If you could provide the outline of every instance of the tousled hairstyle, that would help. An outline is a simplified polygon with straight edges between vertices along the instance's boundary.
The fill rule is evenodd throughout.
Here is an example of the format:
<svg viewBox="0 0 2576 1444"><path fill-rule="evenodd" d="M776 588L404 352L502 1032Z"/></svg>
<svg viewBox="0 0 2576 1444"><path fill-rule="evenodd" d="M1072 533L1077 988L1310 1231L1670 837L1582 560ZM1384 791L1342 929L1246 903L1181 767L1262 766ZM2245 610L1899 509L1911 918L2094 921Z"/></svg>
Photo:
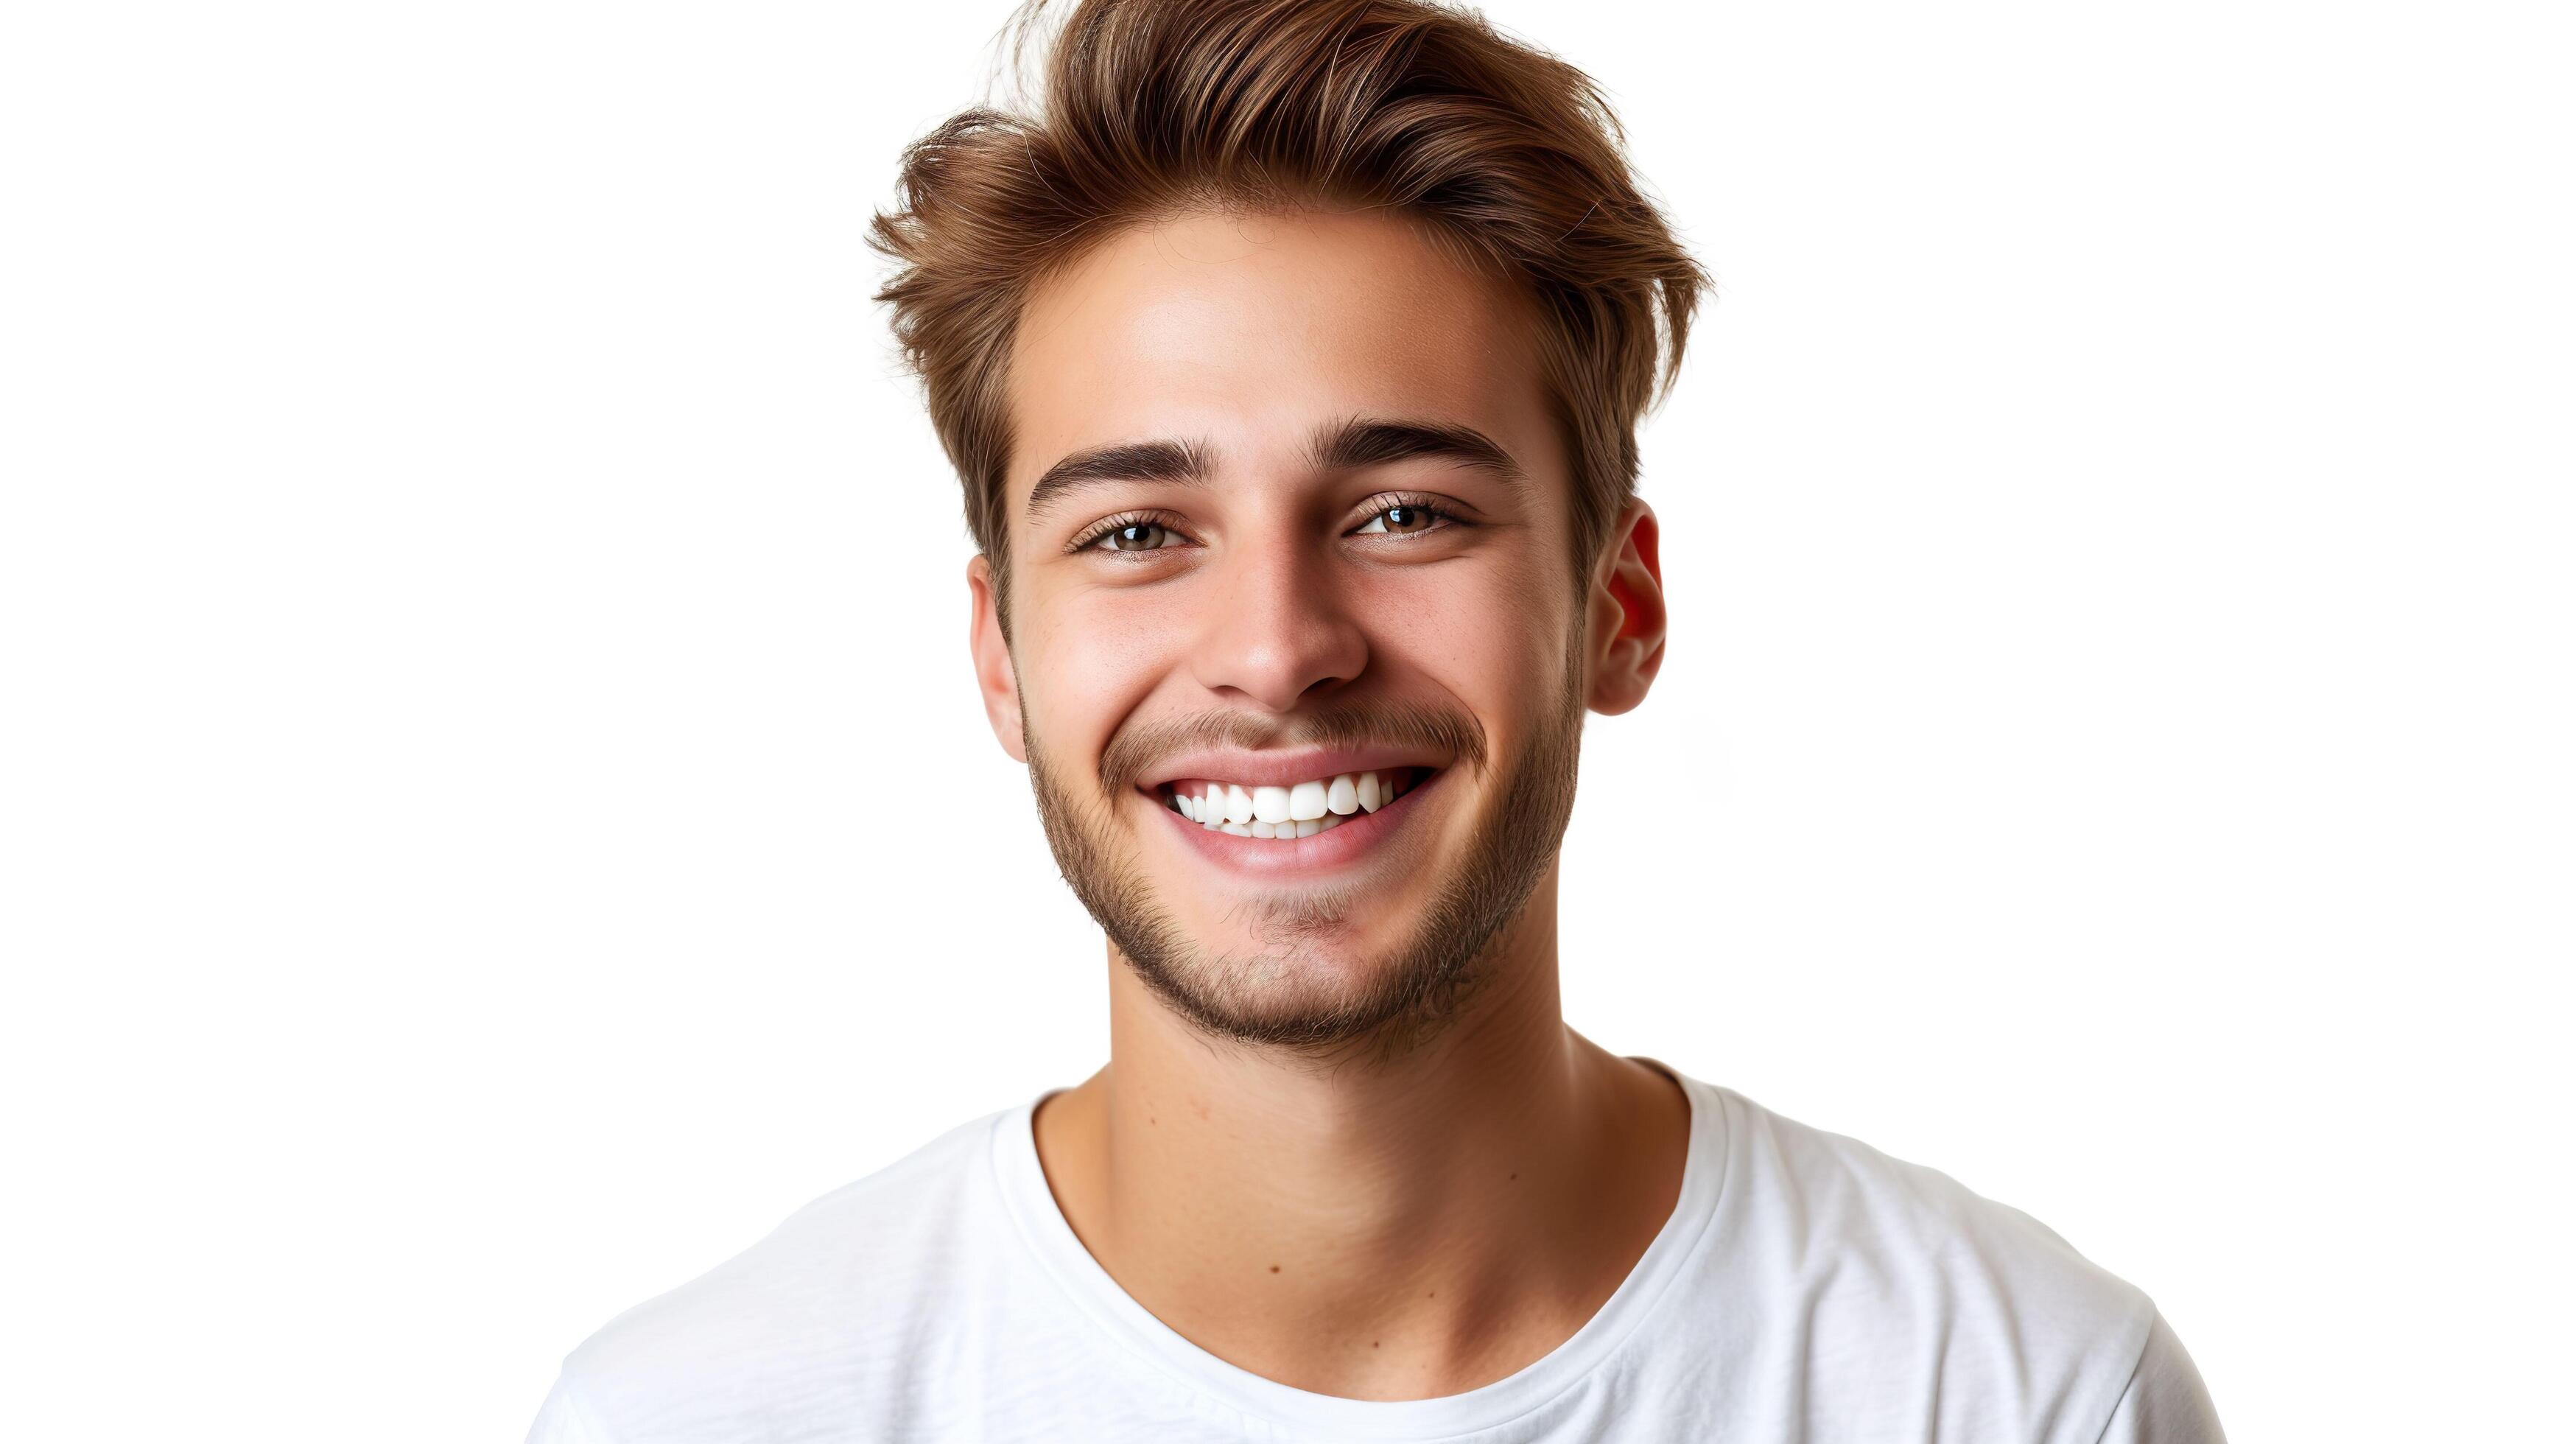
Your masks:
<svg viewBox="0 0 2576 1444"><path fill-rule="evenodd" d="M1628 170L1619 125L1597 85L1572 65L1499 34L1475 12L1423 0L1077 0L1046 49L1034 114L982 106L956 114L905 150L896 207L873 217L870 243L898 264L880 293L905 359L922 379L933 424L965 490L968 529L1007 587L1005 480L1013 438L1004 395L1016 322L1035 283L1120 227L1200 208L1384 207L1413 219L1466 261L1518 281L1534 304L1542 378L1572 469L1575 567L1581 576L1636 487L1636 423L1676 375L1705 276ZM1013 23L1020 53L1049 5L1031 0Z"/></svg>

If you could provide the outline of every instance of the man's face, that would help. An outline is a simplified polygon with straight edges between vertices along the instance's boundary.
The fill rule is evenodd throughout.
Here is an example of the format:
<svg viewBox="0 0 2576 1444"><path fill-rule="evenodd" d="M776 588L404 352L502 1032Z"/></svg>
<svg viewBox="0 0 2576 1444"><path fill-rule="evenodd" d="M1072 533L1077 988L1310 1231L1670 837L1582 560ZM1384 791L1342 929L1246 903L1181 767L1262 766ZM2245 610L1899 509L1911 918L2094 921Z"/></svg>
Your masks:
<svg viewBox="0 0 2576 1444"><path fill-rule="evenodd" d="M1149 986L1202 1027L1248 1041L1322 1048L1440 1019L1475 987L1480 956L1549 869L1570 807L1585 685L1585 592L1575 581L1568 465L1544 396L1525 304L1501 283L1460 268L1406 224L1377 214L1197 215L1118 233L1040 287L1022 315L1010 383L1008 650L978 563L978 668L1004 745L1028 760L1050 841L1069 881Z"/></svg>

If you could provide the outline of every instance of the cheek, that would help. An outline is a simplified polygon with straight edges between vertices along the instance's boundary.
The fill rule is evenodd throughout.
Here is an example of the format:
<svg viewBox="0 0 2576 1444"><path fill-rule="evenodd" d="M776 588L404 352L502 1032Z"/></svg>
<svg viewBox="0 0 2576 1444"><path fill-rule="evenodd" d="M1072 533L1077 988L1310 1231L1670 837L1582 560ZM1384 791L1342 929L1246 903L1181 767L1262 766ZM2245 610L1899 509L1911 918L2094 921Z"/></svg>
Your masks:
<svg viewBox="0 0 2576 1444"><path fill-rule="evenodd" d="M1512 719L1552 707L1560 693L1569 641L1569 587L1559 573L1515 559L1465 559L1390 570L1367 578L1356 588L1376 642L1377 665L1392 672L1419 672L1483 720L1489 729L1522 730Z"/></svg>
<svg viewBox="0 0 2576 1444"><path fill-rule="evenodd" d="M1182 630L1174 627L1168 607L1158 609L1143 591L1071 591L1031 599L1024 616L1046 618L1039 626L1024 626L1014 652L1024 708L1032 728L1060 767L1079 759L1086 773L1112 737L1179 662Z"/></svg>

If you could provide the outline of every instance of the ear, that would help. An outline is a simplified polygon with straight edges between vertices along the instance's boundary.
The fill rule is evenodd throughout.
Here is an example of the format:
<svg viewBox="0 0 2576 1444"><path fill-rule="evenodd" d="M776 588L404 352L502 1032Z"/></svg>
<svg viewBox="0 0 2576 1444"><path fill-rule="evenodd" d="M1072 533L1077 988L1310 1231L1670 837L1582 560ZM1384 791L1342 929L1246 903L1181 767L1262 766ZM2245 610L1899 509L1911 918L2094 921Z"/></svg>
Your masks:
<svg viewBox="0 0 2576 1444"><path fill-rule="evenodd" d="M1652 510L1642 500L1631 500L1613 527L1611 542L1596 565L1588 599L1590 683L1587 705L1596 712L1613 716L1631 710L1644 700L1663 659L1668 619L1660 575L1658 525Z"/></svg>
<svg viewBox="0 0 2576 1444"><path fill-rule="evenodd" d="M968 564L967 577L970 593L970 653L978 686L996 739L1013 759L1026 764L1024 724L1017 688L1014 664L1001 625L998 600L991 565L980 552Z"/></svg>

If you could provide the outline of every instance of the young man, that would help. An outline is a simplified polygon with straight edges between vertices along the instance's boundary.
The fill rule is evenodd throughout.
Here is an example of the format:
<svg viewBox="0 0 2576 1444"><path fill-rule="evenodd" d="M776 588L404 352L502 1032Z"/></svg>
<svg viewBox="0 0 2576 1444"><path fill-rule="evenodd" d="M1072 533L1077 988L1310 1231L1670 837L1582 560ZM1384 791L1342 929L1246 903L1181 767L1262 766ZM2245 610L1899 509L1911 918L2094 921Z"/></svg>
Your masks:
<svg viewBox="0 0 2576 1444"><path fill-rule="evenodd" d="M966 1125L801 1212L747 1254L612 1323L573 1354L532 1435L545 1444L711 1444L718 1440L1231 1439L2209 1441L2220 1434L2196 1372L2151 1303L2022 1213L1652 1061L1607 1053L1559 1018L1555 879L1584 714L1639 705L1658 671L1665 631L1654 514L1635 495L1634 424L1678 363L1702 277L1631 177L1586 78L1459 12L1409 0L1085 0L1062 19L1036 117L967 112L915 145L876 240L900 265L884 295L968 496L974 666L997 740L1027 767L1048 841L1109 943L1111 1061L1085 1082Z"/></svg>

